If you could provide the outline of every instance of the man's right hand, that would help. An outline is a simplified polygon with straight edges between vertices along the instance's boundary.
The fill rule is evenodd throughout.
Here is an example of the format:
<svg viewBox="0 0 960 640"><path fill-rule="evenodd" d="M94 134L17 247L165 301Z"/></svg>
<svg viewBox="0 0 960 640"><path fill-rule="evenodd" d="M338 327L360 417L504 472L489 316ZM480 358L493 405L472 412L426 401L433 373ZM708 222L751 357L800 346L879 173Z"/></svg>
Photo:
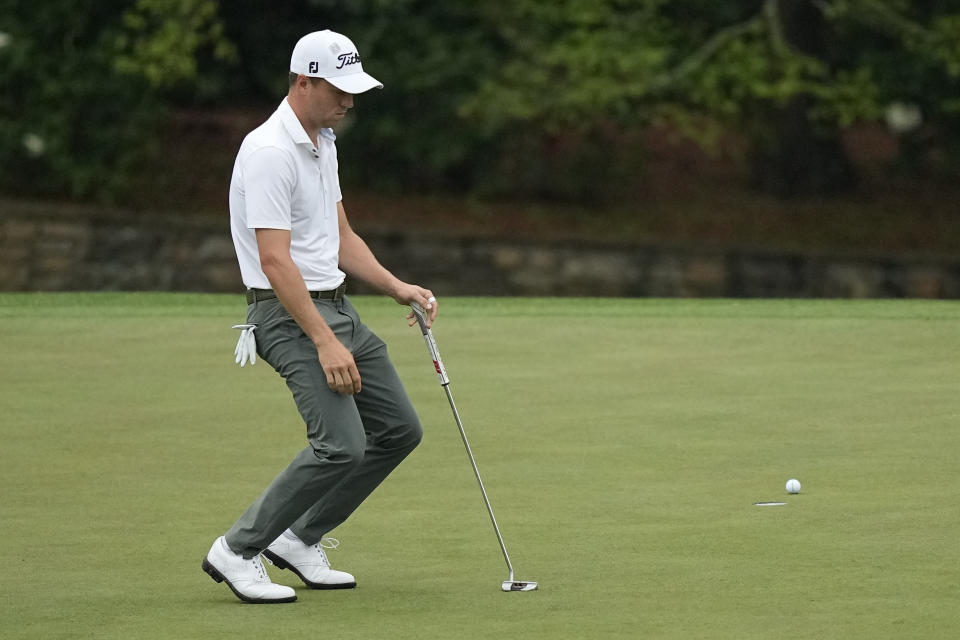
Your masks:
<svg viewBox="0 0 960 640"><path fill-rule="evenodd" d="M318 357L322 368L326 376L329 388L337 393L353 395L361 392L361 378L353 357L349 350L334 336L321 344L317 344Z"/></svg>

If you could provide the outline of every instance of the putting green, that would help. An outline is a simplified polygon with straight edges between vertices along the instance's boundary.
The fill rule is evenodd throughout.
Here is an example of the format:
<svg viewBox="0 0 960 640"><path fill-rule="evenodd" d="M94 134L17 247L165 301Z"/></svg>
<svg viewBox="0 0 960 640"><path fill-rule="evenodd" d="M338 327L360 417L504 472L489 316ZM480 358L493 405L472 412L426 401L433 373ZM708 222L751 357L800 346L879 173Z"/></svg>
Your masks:
<svg viewBox="0 0 960 640"><path fill-rule="evenodd" d="M303 445L303 428L283 383L265 363L239 369L231 359L244 304L239 296L172 294L2 294L0 298L0 529L4 575L0 585L0 638L506 638L803 638L956 637L960 632L958 465L960 446L960 303L908 301L815 301L444 299L434 330L471 443L519 578L540 581L537 593L501 593L507 573L451 414L417 328L406 327L404 308L382 298L354 298L366 322L385 339L425 425L425 442L335 535L343 543L330 559L359 578L356 591L309 592L290 573L267 567L275 581L298 587L297 604L245 606L199 569L208 547ZM793 476L803 483L802 494L786 495L783 484ZM783 501L784 507L755 507L758 501Z"/></svg>

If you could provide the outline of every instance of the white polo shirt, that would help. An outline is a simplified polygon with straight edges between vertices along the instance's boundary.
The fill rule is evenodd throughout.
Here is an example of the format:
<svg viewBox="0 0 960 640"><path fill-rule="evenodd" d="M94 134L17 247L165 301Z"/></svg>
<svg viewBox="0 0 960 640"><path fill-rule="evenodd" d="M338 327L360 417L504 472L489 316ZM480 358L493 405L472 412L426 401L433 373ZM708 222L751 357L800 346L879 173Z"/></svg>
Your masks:
<svg viewBox="0 0 960 640"><path fill-rule="evenodd" d="M255 232L257 228L290 230L291 234L291 257L302 275L308 290L335 290L343 281L346 275L338 268L339 236L337 204L342 198L339 184L335 137L331 129L322 129L317 142L311 140L285 98L268 120L246 136L236 158L229 193L231 230L244 284L250 288L271 288L261 266Z"/></svg>

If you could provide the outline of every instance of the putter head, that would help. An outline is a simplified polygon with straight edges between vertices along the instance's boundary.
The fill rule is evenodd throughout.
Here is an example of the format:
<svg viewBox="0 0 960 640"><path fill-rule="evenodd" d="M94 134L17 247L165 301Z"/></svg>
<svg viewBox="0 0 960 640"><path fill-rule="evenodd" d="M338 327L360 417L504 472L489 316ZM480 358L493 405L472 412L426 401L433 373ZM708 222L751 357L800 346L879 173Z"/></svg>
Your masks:
<svg viewBox="0 0 960 640"><path fill-rule="evenodd" d="M501 586L502 591L506 592L517 591L532 591L538 589L538 583L534 581L512 581L508 580L503 582Z"/></svg>

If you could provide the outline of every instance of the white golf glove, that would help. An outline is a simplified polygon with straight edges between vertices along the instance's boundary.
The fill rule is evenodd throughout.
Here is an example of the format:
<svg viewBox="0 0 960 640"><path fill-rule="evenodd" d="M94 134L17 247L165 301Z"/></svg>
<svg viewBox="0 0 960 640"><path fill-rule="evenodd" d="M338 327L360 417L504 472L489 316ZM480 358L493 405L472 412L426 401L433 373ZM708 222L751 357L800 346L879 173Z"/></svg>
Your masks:
<svg viewBox="0 0 960 640"><path fill-rule="evenodd" d="M248 360L251 365L256 364L256 343L254 331L257 325L253 324L238 324L231 328L242 330L235 349L235 362L243 367Z"/></svg>

